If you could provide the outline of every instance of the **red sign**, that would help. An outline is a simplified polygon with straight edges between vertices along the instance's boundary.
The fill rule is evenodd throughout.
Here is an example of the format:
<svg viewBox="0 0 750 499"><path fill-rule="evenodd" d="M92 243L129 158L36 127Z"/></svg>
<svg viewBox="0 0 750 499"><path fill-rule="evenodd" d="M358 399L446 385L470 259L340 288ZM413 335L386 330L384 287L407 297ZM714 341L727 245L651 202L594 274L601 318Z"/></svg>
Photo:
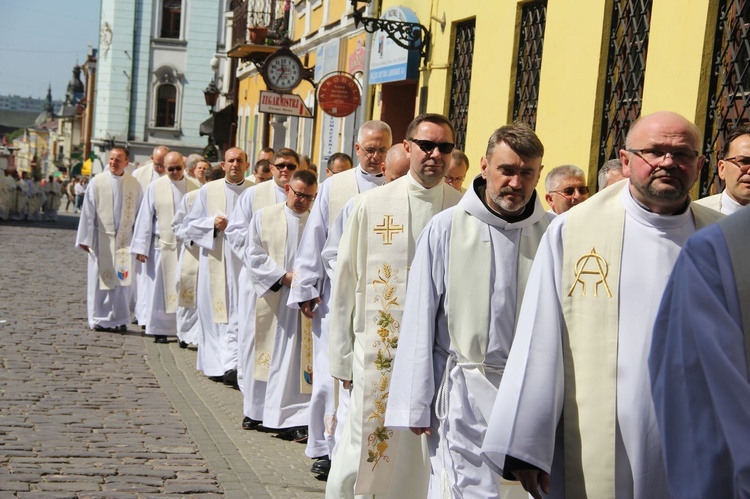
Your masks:
<svg viewBox="0 0 750 499"><path fill-rule="evenodd" d="M345 117L356 111L360 104L361 100L361 94L358 83L351 75L343 73L335 73L324 78L318 85L318 102L321 109L332 117Z"/></svg>

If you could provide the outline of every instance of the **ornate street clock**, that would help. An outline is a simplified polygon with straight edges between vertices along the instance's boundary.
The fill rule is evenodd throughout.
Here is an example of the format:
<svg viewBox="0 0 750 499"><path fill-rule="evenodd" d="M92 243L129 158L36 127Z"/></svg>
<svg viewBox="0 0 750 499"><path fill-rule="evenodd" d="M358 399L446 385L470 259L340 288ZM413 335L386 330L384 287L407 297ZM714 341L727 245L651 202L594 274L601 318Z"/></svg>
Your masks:
<svg viewBox="0 0 750 499"><path fill-rule="evenodd" d="M267 57L263 64L261 72L262 77L269 89L278 93L288 93L298 86L303 78L304 68L300 60L292 51L284 47Z"/></svg>

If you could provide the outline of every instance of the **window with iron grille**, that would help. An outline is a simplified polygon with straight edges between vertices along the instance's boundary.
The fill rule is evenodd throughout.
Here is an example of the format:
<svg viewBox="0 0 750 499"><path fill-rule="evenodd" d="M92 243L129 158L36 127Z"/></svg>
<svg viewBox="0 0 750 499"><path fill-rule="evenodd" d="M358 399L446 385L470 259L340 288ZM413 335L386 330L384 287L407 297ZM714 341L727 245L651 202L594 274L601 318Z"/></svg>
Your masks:
<svg viewBox="0 0 750 499"><path fill-rule="evenodd" d="M455 128L456 132L455 141L456 147L463 150L465 145L468 117L468 111L475 31L475 18L467 21L461 22L456 25L452 72L450 108L449 109L449 117Z"/></svg>
<svg viewBox="0 0 750 499"><path fill-rule="evenodd" d="M612 13L603 109L601 125L601 137L599 151L599 165L610 159L618 158L619 149L624 147L626 135L631 125L639 115L641 110L650 23L652 0L614 0Z"/></svg>
<svg viewBox="0 0 750 499"><path fill-rule="evenodd" d="M705 196L723 190L723 183L717 173L716 161L720 158L726 136L736 126L748 124L747 110L750 106L750 24L750 0L720 0L718 8L711 73L710 77L704 153L707 157L707 167L702 170L701 175L700 195Z"/></svg>
<svg viewBox="0 0 750 499"><path fill-rule="evenodd" d="M546 12L547 0L536 0L522 5L517 60L515 90L514 94L513 121L521 121L535 130L538 99L539 82L546 20Z"/></svg>

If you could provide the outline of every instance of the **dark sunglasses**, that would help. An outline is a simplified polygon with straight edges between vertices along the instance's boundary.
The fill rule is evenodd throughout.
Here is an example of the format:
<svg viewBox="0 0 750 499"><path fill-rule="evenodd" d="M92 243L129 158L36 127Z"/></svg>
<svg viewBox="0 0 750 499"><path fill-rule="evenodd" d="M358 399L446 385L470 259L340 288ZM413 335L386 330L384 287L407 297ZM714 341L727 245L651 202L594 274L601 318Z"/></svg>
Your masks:
<svg viewBox="0 0 750 499"><path fill-rule="evenodd" d="M280 170L282 169L286 169L290 171L291 171L295 170L298 166L296 164L288 163L282 163L273 165L276 168Z"/></svg>
<svg viewBox="0 0 750 499"><path fill-rule="evenodd" d="M448 154L452 152L455 146L454 143L448 142L432 142L434 141L416 139L412 138L413 139L406 139L418 145L419 148L424 152L428 154L432 153L435 148L437 148L441 154Z"/></svg>
<svg viewBox="0 0 750 499"><path fill-rule="evenodd" d="M589 186L580 186L578 187L568 187L564 189L560 190L550 191L556 193L569 197L573 195L576 190L581 195L585 195L589 193Z"/></svg>
<svg viewBox="0 0 750 499"><path fill-rule="evenodd" d="M178 172L182 170L183 168L180 166L176 166L178 167L169 167L166 169L170 172L174 172L176 171Z"/></svg>

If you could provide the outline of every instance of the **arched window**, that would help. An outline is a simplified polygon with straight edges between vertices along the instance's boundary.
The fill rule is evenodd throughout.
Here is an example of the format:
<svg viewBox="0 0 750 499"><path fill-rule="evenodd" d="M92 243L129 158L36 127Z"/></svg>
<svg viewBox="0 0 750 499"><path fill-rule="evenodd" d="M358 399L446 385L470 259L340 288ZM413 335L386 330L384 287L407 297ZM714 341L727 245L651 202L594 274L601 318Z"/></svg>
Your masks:
<svg viewBox="0 0 750 499"><path fill-rule="evenodd" d="M156 125L158 127L173 128L175 125L177 90L175 86L171 84L162 84L158 87L157 96L157 102Z"/></svg>
<svg viewBox="0 0 750 499"><path fill-rule="evenodd" d="M180 39L182 0L163 0L162 7L160 38L176 39Z"/></svg>

